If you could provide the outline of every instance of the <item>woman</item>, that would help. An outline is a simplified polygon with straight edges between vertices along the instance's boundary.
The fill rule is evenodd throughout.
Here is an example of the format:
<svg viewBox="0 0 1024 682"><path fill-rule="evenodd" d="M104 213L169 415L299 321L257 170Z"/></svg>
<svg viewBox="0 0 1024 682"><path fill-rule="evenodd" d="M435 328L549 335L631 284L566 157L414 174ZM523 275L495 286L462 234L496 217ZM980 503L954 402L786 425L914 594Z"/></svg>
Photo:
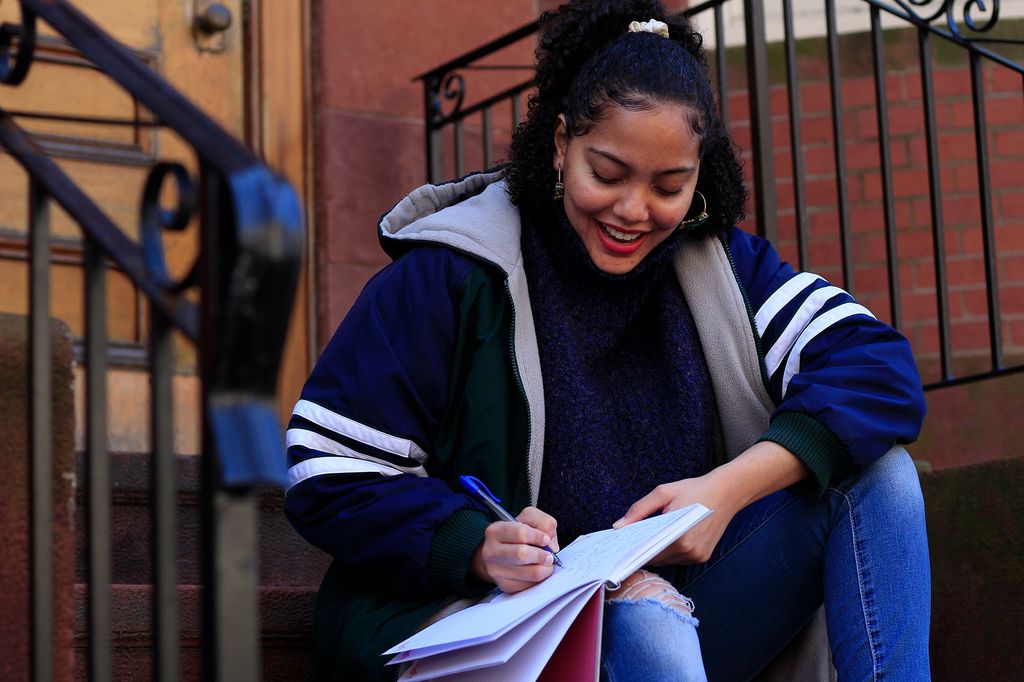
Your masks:
<svg viewBox="0 0 1024 682"><path fill-rule="evenodd" d="M926 679L929 587L923 507L913 465L891 446L915 439L925 410L919 380L907 342L841 291L813 275L793 272L766 242L736 229L746 199L737 157L717 115L700 36L654 1L573 2L545 19L528 119L515 133L509 166L411 193L380 221L381 243L395 260L369 283L318 362L297 404L288 434L291 481L285 510L300 533L336 558L322 585L316 620L318 664L325 677L387 679L380 653L435 618L493 589L522 590L552 573L548 545L699 501L715 511L611 595L605 613L602 670L607 679L704 679L747 679L761 671L824 604L835 665L842 679ZM520 523L495 522L453 483L464 473L478 476L515 512Z"/></svg>

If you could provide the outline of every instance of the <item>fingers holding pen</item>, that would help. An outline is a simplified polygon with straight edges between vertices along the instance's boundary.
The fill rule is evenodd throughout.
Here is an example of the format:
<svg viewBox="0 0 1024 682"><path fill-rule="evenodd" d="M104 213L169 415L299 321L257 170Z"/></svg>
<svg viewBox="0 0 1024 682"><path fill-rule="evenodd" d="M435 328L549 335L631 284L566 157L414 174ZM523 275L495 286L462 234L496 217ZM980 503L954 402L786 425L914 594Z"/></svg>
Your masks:
<svg viewBox="0 0 1024 682"><path fill-rule="evenodd" d="M548 535L551 540L543 546L551 549L557 553L560 549L557 537L557 522L553 517L537 508L532 506L527 506L519 515L517 519L521 524L525 524Z"/></svg>
<svg viewBox="0 0 1024 682"><path fill-rule="evenodd" d="M510 566L551 565L553 556L543 548L553 541L547 534L521 523L495 522L488 527L485 533L484 550L485 559Z"/></svg>
<svg viewBox="0 0 1024 682"><path fill-rule="evenodd" d="M494 522L486 528L484 540L474 553L472 570L479 577L494 583L505 592L518 592L549 577L554 569L554 556L544 547L557 548L557 540L554 536L554 519L536 509L531 512L524 510L518 522ZM535 522L544 527L538 529L526 521Z"/></svg>

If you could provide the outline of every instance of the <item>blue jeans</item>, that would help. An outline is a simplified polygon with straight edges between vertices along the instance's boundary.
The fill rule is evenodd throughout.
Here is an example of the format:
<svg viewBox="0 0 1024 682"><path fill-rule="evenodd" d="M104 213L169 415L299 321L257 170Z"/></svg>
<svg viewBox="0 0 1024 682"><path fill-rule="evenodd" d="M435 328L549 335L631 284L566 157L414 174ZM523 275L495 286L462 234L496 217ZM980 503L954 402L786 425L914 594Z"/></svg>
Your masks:
<svg viewBox="0 0 1024 682"><path fill-rule="evenodd" d="M609 601L605 604L602 634L601 682L655 682L659 680L678 682L706 682L694 617L654 599L645 599L637 601Z"/></svg>
<svg viewBox="0 0 1024 682"><path fill-rule="evenodd" d="M900 449L884 456L866 470L830 486L820 500L780 491L749 506L734 517L708 563L670 567L658 570L697 605L699 651L683 636L680 648L690 658L701 654L708 680L748 680L761 671L824 604L833 660L841 680L929 680L928 641L930 618L930 576L923 503L917 473L908 455ZM646 638L656 639L663 650L672 646L662 641L662 622L673 632L680 630L677 620L648 611L648 620L637 624L638 618L622 616L635 606L626 604L606 609L604 665L630 671L630 675L608 676L609 681L637 679L685 679L675 675L644 674L645 656L629 656L630 649ZM615 659L632 660L630 668Z"/></svg>

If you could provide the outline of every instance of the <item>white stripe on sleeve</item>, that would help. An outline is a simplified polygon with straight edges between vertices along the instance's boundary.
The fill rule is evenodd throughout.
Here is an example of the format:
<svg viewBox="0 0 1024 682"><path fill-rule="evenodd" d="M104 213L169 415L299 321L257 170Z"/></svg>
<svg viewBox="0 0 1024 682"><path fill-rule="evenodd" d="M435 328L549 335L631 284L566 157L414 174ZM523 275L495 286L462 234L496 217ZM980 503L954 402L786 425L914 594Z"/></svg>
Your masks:
<svg viewBox="0 0 1024 682"><path fill-rule="evenodd" d="M825 313L813 321L800 335L786 364L781 391L782 396L785 397L790 381L800 370L800 355L804 347L813 339L824 330L843 319L857 315L865 315L874 319L873 314L863 306L851 302L839 306Z"/></svg>
<svg viewBox="0 0 1024 682"><path fill-rule="evenodd" d="M396 475L400 473L412 473L418 476L427 476L426 471L422 466L408 467L397 465L354 450L320 434L305 429L293 428L286 431L286 447L299 446L337 456L336 459L349 459L372 463L380 467L385 467L391 471L390 475Z"/></svg>
<svg viewBox="0 0 1024 682"><path fill-rule="evenodd" d="M293 413L328 429L378 449L415 460L421 463L426 461L427 455L420 447L410 440L396 437L353 420L307 400L299 400L294 408Z"/></svg>
<svg viewBox="0 0 1024 682"><path fill-rule="evenodd" d="M803 290L821 278L813 273L802 272L791 278L772 294L764 303L755 315L755 323L759 334L763 336L765 329L779 311Z"/></svg>
<svg viewBox="0 0 1024 682"><path fill-rule="evenodd" d="M403 472L388 466L366 461L340 457L319 457L305 460L289 468L288 473L288 489L307 479L326 474L351 473L379 473L386 476L398 475Z"/></svg>
<svg viewBox="0 0 1024 682"><path fill-rule="evenodd" d="M829 286L813 291L801 305L785 329L765 356L765 360L768 377L774 375L786 354L802 332L827 301L836 296L847 292L837 287Z"/></svg>

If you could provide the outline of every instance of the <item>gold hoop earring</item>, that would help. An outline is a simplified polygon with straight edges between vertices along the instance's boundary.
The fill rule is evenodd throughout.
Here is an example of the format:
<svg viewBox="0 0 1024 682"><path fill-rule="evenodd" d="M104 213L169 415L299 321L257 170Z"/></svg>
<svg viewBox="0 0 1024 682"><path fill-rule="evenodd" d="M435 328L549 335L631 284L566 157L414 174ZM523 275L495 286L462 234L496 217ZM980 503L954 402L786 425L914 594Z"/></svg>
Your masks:
<svg viewBox="0 0 1024 682"><path fill-rule="evenodd" d="M562 200L564 197L564 185L562 181L562 172L560 167L557 171L557 180L554 186L553 199L556 201Z"/></svg>
<svg viewBox="0 0 1024 682"><path fill-rule="evenodd" d="M703 204L703 207L701 211L696 217L682 220L677 227L683 229L688 229L697 227L703 224L709 217L707 210L707 202L705 196L700 192L695 190L695 194L700 196Z"/></svg>

